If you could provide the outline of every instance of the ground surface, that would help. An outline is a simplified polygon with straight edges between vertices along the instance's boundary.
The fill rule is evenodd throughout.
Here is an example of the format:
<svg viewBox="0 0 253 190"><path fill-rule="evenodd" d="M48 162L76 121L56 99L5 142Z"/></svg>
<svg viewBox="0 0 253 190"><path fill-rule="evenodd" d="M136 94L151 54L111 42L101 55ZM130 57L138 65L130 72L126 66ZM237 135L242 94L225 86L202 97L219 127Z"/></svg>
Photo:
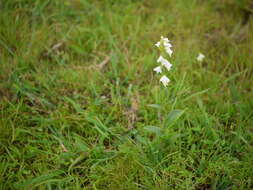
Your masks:
<svg viewBox="0 0 253 190"><path fill-rule="evenodd" d="M192 190L211 189L224 190L253 189L253 94L252 90L253 74L253 36L252 7L248 1L211 0L207 1L187 0L152 0L148 1L112 0L105 1L79 0L40 0L36 1L22 0L0 1L0 189L40 189L52 189L143 190L187 189ZM161 35L167 36L173 43L174 54L172 59L173 69L168 74L172 82L167 89L159 84L159 77L151 70L157 65L156 60L159 53L153 44L159 40ZM206 59L201 63L195 61L199 51L206 55Z"/></svg>

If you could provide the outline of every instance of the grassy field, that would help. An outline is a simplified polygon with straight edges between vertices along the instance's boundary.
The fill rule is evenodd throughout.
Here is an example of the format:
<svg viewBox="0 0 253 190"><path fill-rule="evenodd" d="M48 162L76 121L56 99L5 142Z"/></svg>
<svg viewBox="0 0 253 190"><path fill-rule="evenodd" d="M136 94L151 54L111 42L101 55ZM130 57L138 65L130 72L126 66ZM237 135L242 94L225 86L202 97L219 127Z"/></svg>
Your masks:
<svg viewBox="0 0 253 190"><path fill-rule="evenodd" d="M81 189L94 190L228 190L253 190L253 35L252 6L248 0L210 0L206 1L194 0L89 0L0 0L0 190L32 190L77 190ZM167 37L172 41L174 53L172 59L173 68L168 74L172 82L165 89L159 82L159 76L153 72L159 52L154 45L162 35ZM198 62L196 58L200 51L206 56L203 62Z"/></svg>

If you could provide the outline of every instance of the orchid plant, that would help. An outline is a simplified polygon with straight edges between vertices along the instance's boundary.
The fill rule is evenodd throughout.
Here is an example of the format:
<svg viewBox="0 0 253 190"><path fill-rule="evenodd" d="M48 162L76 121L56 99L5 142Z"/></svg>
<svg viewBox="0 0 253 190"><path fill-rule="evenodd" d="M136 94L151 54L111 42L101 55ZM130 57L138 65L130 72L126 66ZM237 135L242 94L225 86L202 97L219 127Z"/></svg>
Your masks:
<svg viewBox="0 0 253 190"><path fill-rule="evenodd" d="M176 109L172 109L166 117L163 117L162 127L158 126L147 126L144 128L148 131L157 135L155 139L151 145L152 150L157 148L158 147L162 146L160 142L168 142L167 139L173 136L177 136L177 132L175 132L171 126L184 114L185 110ZM161 36L161 39L155 45L159 50L160 54L157 60L157 62L159 65L154 68L153 71L160 75L160 81L164 87L167 87L171 80L167 77L165 72L167 72L171 70L172 66L171 62L169 61L171 58L173 53L172 46L172 45L169 39L165 37ZM203 62L205 58L205 55L201 53L200 52L196 58L197 62ZM159 119L161 118L160 111L160 105L154 104L150 104L151 107L159 108L158 111L158 115ZM168 93L167 89L164 93Z"/></svg>

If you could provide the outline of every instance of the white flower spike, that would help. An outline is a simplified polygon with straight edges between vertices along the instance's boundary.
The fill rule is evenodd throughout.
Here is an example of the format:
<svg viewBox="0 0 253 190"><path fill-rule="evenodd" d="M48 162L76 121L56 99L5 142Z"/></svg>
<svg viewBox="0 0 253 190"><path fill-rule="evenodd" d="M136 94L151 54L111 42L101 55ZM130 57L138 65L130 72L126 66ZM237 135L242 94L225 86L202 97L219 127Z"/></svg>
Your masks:
<svg viewBox="0 0 253 190"><path fill-rule="evenodd" d="M162 73L162 69L161 66L157 66L159 67L155 67L153 70L157 73Z"/></svg>
<svg viewBox="0 0 253 190"><path fill-rule="evenodd" d="M160 78L160 82L162 82L162 83L166 88L167 86L170 81L170 79L164 75Z"/></svg>
<svg viewBox="0 0 253 190"><path fill-rule="evenodd" d="M158 42L154 45L158 47L161 54L165 56L164 53L168 54L171 58L173 52L172 47L172 45L169 39L165 37L161 36L160 42L159 40ZM157 60L158 63L160 63L160 66L155 67L153 70L158 74L162 73L163 71L163 67L165 67L169 72L171 69L172 65L167 59L160 55L158 59ZM160 79L160 81L166 88L170 81L170 80L166 75L163 75Z"/></svg>
<svg viewBox="0 0 253 190"><path fill-rule="evenodd" d="M159 64L160 62L162 66L165 66L168 71L171 69L172 65L169 61L161 56L160 56L157 61Z"/></svg>
<svg viewBox="0 0 253 190"><path fill-rule="evenodd" d="M201 53L200 52L197 58L197 61L202 62L204 59L205 57L206 56Z"/></svg>

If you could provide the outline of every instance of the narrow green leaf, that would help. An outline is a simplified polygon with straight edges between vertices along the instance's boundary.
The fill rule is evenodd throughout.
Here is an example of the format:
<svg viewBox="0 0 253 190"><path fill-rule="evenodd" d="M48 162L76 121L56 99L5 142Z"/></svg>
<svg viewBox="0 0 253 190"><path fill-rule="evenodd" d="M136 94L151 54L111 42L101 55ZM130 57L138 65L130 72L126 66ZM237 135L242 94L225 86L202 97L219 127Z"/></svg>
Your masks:
<svg viewBox="0 0 253 190"><path fill-rule="evenodd" d="M71 164L68 169L68 171L69 173L71 169L78 163L88 156L88 153L86 152L84 152L80 154Z"/></svg>
<svg viewBox="0 0 253 190"><path fill-rule="evenodd" d="M148 104L147 106L152 108L161 109L161 106L158 104Z"/></svg>
<svg viewBox="0 0 253 190"><path fill-rule="evenodd" d="M80 105L81 104L78 104L74 101L71 99L67 97L64 97L64 101L65 100L72 105L75 110L77 113L81 113L83 110Z"/></svg>
<svg viewBox="0 0 253 190"><path fill-rule="evenodd" d="M185 111L183 110L172 110L169 114L166 121L166 126L170 126L174 124L183 114Z"/></svg>
<svg viewBox="0 0 253 190"><path fill-rule="evenodd" d="M148 126L144 127L145 130L151 133L153 133L159 136L162 134L162 129L158 127L154 126Z"/></svg>
<svg viewBox="0 0 253 190"><path fill-rule="evenodd" d="M195 93L187 97L183 100L182 99L183 102L188 100L194 97L198 96L207 92L211 89L209 88L204 90L203 90Z"/></svg>

